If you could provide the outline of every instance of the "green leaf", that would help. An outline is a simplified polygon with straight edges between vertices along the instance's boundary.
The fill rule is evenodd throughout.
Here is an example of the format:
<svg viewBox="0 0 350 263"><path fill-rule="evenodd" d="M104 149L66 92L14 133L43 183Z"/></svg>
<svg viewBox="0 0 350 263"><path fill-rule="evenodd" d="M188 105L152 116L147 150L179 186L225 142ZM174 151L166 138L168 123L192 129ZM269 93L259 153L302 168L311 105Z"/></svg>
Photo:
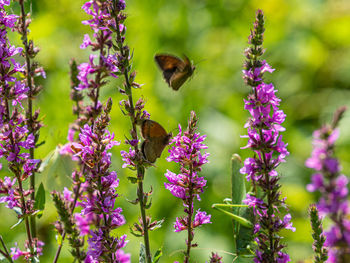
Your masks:
<svg viewBox="0 0 350 263"><path fill-rule="evenodd" d="M42 215L42 211L44 210L45 206L45 190L43 184L41 183L38 188L35 197L35 203L34 208L41 211L41 213L38 213L37 216L39 219Z"/></svg>
<svg viewBox="0 0 350 263"><path fill-rule="evenodd" d="M139 259L139 263L146 263L146 250L144 245L142 244L144 243L140 243L140 252Z"/></svg>
<svg viewBox="0 0 350 263"><path fill-rule="evenodd" d="M253 262L252 258L255 256L252 255L237 255L237 259L233 262L236 263L251 263Z"/></svg>
<svg viewBox="0 0 350 263"><path fill-rule="evenodd" d="M235 249L237 254L243 256L251 256L252 254L251 246L253 246L254 242L253 227L255 219L252 209L244 205L238 205L236 206L232 206L232 210L235 215L232 219L234 231L234 237ZM232 175L231 179L232 185L232 204L242 204L242 201L245 199L246 195L245 177L239 172L242 166L242 162L240 156L236 154L234 154L231 159L232 163ZM249 222L249 224L245 224L245 222Z"/></svg>
<svg viewBox="0 0 350 263"><path fill-rule="evenodd" d="M160 258L161 258L162 254L162 248L159 248L154 255L152 263L158 263Z"/></svg>
<svg viewBox="0 0 350 263"><path fill-rule="evenodd" d="M253 228L249 228L241 224L239 228L239 231L237 235L236 242L236 247L237 251L236 251L238 255L250 255L252 254L251 250L251 246L253 246L254 239ZM252 209L253 208L241 208L241 214L243 218L250 222L254 222L254 215Z"/></svg>
<svg viewBox="0 0 350 263"><path fill-rule="evenodd" d="M148 229L150 229L152 231L156 229L161 227L164 221L164 219L157 221L157 224Z"/></svg>
<svg viewBox="0 0 350 263"><path fill-rule="evenodd" d="M22 216L22 211L20 207L14 207L12 210L16 212L17 215Z"/></svg>
<svg viewBox="0 0 350 263"><path fill-rule="evenodd" d="M235 221L239 224L244 226L248 228L253 228L254 225L248 220L244 217L239 216L231 212L229 212L223 209L216 206L214 206L212 207L220 211L229 216Z"/></svg>
<svg viewBox="0 0 350 263"><path fill-rule="evenodd" d="M242 168L241 162L242 164L241 159L239 155L238 154L234 154L231 159L232 163L232 173L231 177L232 191L232 203L235 204L240 204L243 202L241 201L245 199L246 194L245 181L245 177L240 172L241 166ZM231 208L235 215L236 214L239 215L239 207L235 208Z"/></svg>
<svg viewBox="0 0 350 263"><path fill-rule="evenodd" d="M241 204L243 199L244 199L246 194L245 181L244 174L243 176L240 172L242 165L241 157L237 154L233 154L232 158L231 159L232 170L231 179L231 193L232 203L235 204ZM240 223L233 219L232 221L233 225L233 231L234 231L233 235L234 239L233 243L236 244L237 242L237 236L239 232L240 228ZM240 207L232 207L232 212L237 215L240 215ZM234 250L238 249L234 246Z"/></svg>
<svg viewBox="0 0 350 263"><path fill-rule="evenodd" d="M6 259L0 252L0 261L2 261Z"/></svg>
<svg viewBox="0 0 350 263"><path fill-rule="evenodd" d="M43 210L38 211L37 213L35 213L38 218L41 218L43 214ZM34 214L33 213L33 215L34 215Z"/></svg>
<svg viewBox="0 0 350 263"><path fill-rule="evenodd" d="M139 183L138 182L138 178L129 176L129 177L126 178L133 184Z"/></svg>
<svg viewBox="0 0 350 263"><path fill-rule="evenodd" d="M22 223L24 219L22 218L20 218L17 223L12 226L11 229L15 228L17 226L21 223Z"/></svg>
<svg viewBox="0 0 350 263"><path fill-rule="evenodd" d="M145 209L149 209L151 207L152 203L152 200L151 197L149 202L145 204Z"/></svg>
<svg viewBox="0 0 350 263"><path fill-rule="evenodd" d="M248 205L242 204L214 204L213 203L212 208L219 208L217 207L224 208L235 208L248 207Z"/></svg>
<svg viewBox="0 0 350 263"><path fill-rule="evenodd" d="M139 203L139 200L138 199L132 200L130 200L126 198L125 197L126 201L127 201L132 204L135 205Z"/></svg>

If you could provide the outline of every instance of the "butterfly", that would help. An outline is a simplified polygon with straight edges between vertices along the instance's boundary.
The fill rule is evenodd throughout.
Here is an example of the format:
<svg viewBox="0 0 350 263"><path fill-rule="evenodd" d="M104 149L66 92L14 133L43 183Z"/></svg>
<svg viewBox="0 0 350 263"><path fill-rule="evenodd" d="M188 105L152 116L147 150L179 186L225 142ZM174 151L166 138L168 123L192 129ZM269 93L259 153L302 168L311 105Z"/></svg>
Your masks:
<svg viewBox="0 0 350 263"><path fill-rule="evenodd" d="M193 73L196 67L192 64L187 56L184 56L184 60L172 55L164 54L155 54L155 60L158 65L162 71L164 79L173 90L177 91Z"/></svg>
<svg viewBox="0 0 350 263"><path fill-rule="evenodd" d="M164 149L169 143L171 136L172 138L172 133L167 133L165 129L158 123L152 120L144 119L141 123L141 134L144 139L141 145L141 150L143 155L145 159L151 163L155 163L156 159L160 157Z"/></svg>

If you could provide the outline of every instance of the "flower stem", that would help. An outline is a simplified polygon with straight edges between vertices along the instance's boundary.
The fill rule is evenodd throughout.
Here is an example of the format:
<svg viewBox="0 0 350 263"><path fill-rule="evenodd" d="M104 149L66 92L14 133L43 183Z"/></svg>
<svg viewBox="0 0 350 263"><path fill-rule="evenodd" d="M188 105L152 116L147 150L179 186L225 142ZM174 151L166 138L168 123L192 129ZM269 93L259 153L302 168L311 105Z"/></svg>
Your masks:
<svg viewBox="0 0 350 263"><path fill-rule="evenodd" d="M53 259L53 263L57 263L59 257L63 244L64 239L65 239L66 234L65 230L62 235L62 240L60 244L57 249L54 260Z"/></svg>
<svg viewBox="0 0 350 263"><path fill-rule="evenodd" d="M13 263L13 261L9 252L6 246L4 241L3 240L2 236L0 234L0 240L2 247L3 245L4 251L0 249L0 254L1 254L11 263Z"/></svg>
<svg viewBox="0 0 350 263"><path fill-rule="evenodd" d="M61 242L58 247L56 252L55 257L53 261L53 263L57 263L61 250L63 246L64 241L66 236L66 231L63 231L62 235ZM81 183L79 183L74 194L74 200L72 204L72 205L71 209L70 207L71 215L75 212L74 211L79 195L80 191ZM81 262L79 256L78 258L78 262Z"/></svg>
<svg viewBox="0 0 350 263"><path fill-rule="evenodd" d="M187 250L185 256L184 263L188 263L190 258L190 252L192 245L193 236L192 229L192 225L193 205L193 185L192 180L193 170L193 166L191 163L190 167L189 182L189 197L190 195L188 207L189 211L188 213L187 228L188 232L187 243Z"/></svg>
<svg viewBox="0 0 350 263"><path fill-rule="evenodd" d="M31 255L33 255L34 249L33 251L32 237L31 230L29 224L29 220L27 216L26 215L26 205L22 183L21 173L19 167L18 169L18 164L17 167L15 162L15 166L14 168L12 164L10 164L10 170L15 174L18 184L21 203L21 209L22 215L24 218L26 231L30 250L31 251ZM8 120L9 118L10 120L10 115L9 104L8 99L5 99L5 108ZM10 138L11 143L12 145L12 149L15 144L12 133L11 131Z"/></svg>
<svg viewBox="0 0 350 263"><path fill-rule="evenodd" d="M129 68L130 70L129 62L129 58L125 48L123 46L123 42L120 30L118 18L115 18L116 24L117 41L118 47L123 58L123 72L125 80L125 92L128 97L130 108L129 114L132 127L131 134L134 140L138 140L137 132L136 127L136 120L134 104L133 105L132 89L129 76ZM137 192L138 198L140 205L140 209L143 228L143 234L145 246L147 263L152 263L152 258L150 250L148 228L148 224L146 214L146 205L144 202L144 198L143 183L145 172L144 166L138 163L136 166L137 171L138 185ZM139 151L137 143L134 147L137 156L139 156Z"/></svg>
<svg viewBox="0 0 350 263"><path fill-rule="evenodd" d="M152 261L151 257L149 241L148 226L146 215L144 199L143 186L143 181L139 181L138 183L138 187L137 192L140 205L141 216L143 224L143 228L145 247L146 253L147 263L151 263ZM144 174L141 175L144 176Z"/></svg>
<svg viewBox="0 0 350 263"><path fill-rule="evenodd" d="M28 41L27 32L26 17L27 15L24 8L24 1L20 0L19 2L21 9L21 23L22 27L21 30L22 36L22 40L25 50L26 70L27 84L29 89L28 94L28 106L26 115L27 119L27 124L29 133L33 133L33 119L32 92L31 63L29 53L29 49L30 49ZM31 198L34 202L35 198L35 172L33 171L30 177L30 187L32 191L31 194ZM36 228L36 215L32 215L30 218L30 225L32 236L36 237L37 233ZM30 158L34 159L34 148L29 148ZM35 139L36 143L36 137L34 133Z"/></svg>

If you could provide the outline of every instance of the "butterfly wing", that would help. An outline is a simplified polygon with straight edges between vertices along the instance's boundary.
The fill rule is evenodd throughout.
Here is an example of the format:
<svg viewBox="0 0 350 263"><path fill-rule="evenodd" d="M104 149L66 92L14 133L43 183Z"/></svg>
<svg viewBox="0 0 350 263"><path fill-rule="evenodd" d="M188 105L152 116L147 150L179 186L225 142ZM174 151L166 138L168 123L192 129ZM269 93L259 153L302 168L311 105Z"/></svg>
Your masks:
<svg viewBox="0 0 350 263"><path fill-rule="evenodd" d="M178 72L182 72L185 67L185 63L179 58L175 56L166 54L159 54L155 56L155 60L157 64L163 72L163 76L166 81L171 88L171 78Z"/></svg>
<svg viewBox="0 0 350 263"><path fill-rule="evenodd" d="M141 127L141 134L144 139L141 146L141 150L146 160L153 163L161 156L162 152L168 143L172 135L171 133L168 134L162 126L158 123L152 120L143 120Z"/></svg>
<svg viewBox="0 0 350 263"><path fill-rule="evenodd" d="M183 71L185 72L179 72L173 75L170 80L170 85L173 90L177 91L186 81L186 80L193 74L187 71Z"/></svg>
<svg viewBox="0 0 350 263"><path fill-rule="evenodd" d="M170 85L174 90L178 90L186 81L193 73L193 72L195 68L191 63L187 56L184 56L183 67L182 69L178 69L172 76L170 80Z"/></svg>
<svg viewBox="0 0 350 263"><path fill-rule="evenodd" d="M164 148L168 145L171 135L167 135L166 137L160 138L162 137L155 138L148 140L148 139L143 142L141 146L141 150L145 159L152 163L153 163L157 160L156 159L160 157Z"/></svg>
<svg viewBox="0 0 350 263"><path fill-rule="evenodd" d="M172 55L164 54L157 54L159 55L155 55L155 60L161 70L167 70L179 67L184 66L184 62L178 57Z"/></svg>
<svg viewBox="0 0 350 263"><path fill-rule="evenodd" d="M141 146L141 150L143 155L146 160L152 163L154 163L155 162L157 158L155 154L154 153L152 144L147 140L146 140L142 142Z"/></svg>
<svg viewBox="0 0 350 263"><path fill-rule="evenodd" d="M142 137L146 140L148 139L159 138L157 137L163 138L167 136L168 135L164 128L158 123L155 121L146 119L145 121L144 119L141 125L141 133Z"/></svg>

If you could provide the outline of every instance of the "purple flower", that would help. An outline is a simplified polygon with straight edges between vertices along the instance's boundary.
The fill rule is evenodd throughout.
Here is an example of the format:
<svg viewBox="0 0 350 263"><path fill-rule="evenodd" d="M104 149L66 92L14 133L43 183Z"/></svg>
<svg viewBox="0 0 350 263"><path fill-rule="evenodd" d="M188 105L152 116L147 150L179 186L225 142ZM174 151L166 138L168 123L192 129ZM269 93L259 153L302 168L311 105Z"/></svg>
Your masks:
<svg viewBox="0 0 350 263"><path fill-rule="evenodd" d="M187 198L186 194L186 190L184 186L183 188L183 183L184 175L180 174L176 174L171 172L172 171L167 170L167 172L165 175L165 176L168 180L171 183L164 183L165 188L171 192L175 197L177 197L181 199L185 199Z"/></svg>
<svg viewBox="0 0 350 263"><path fill-rule="evenodd" d="M115 171L109 171L111 163L111 154L107 152L114 146L120 144L114 138L114 134L111 134L106 128L105 123L109 118L107 108L105 108L105 115L100 116L96 121L94 126L85 125L81 130L79 136L80 141L72 143L77 156L79 156L85 165L84 174L87 185L85 187L86 193L80 197L80 204L82 207L81 215L75 215L75 219L79 228L83 234L87 234L91 236L88 240L89 245L88 249L86 262L95 262L92 260L98 260L102 254L107 255L112 258L116 256L116 249L111 245L119 240L110 235L110 231L126 223L125 219L122 215L122 209L118 208L114 208L118 195L116 191L119 184L119 180ZM96 228L96 230L90 230Z"/></svg>
<svg viewBox="0 0 350 263"><path fill-rule="evenodd" d="M96 56L94 55L90 55L89 59L89 63L83 63L78 66L78 68L80 71L78 76L77 77L80 82L79 86L76 88L79 90L87 89L93 87L93 83L92 85L93 80L91 79L89 79L89 75L92 75L97 71L95 70L96 66L93 61Z"/></svg>
<svg viewBox="0 0 350 263"><path fill-rule="evenodd" d="M345 175L341 174L341 167L334 153L335 143L339 135L339 131L336 127L347 108L341 107L335 112L332 126L325 125L313 133L313 150L310 157L306 160L305 165L313 169L317 172L311 176L311 184L307 185L307 190L311 192L320 192L321 196L318 202L317 207L322 216L327 216L333 221L333 225L329 229L325 231L326 241L325 245L329 247L328 254L328 262L341 262L339 260L350 254L350 221L349 219L350 211L348 199L348 179Z"/></svg>
<svg viewBox="0 0 350 263"><path fill-rule="evenodd" d="M15 243L16 247L14 247L10 248L11 252L11 256L13 260L16 260L25 255L26 253L22 251L17 247L17 243Z"/></svg>
<svg viewBox="0 0 350 263"><path fill-rule="evenodd" d="M291 261L289 255L280 251L279 253L278 251L277 263L284 263L289 262Z"/></svg>
<svg viewBox="0 0 350 263"><path fill-rule="evenodd" d="M75 215L75 219L77 226L80 231L81 235L86 235L90 233L90 228L89 224L90 222L84 217L80 214L76 213Z"/></svg>
<svg viewBox="0 0 350 263"><path fill-rule="evenodd" d="M27 249L28 250L24 251L21 251L18 247L17 243L15 243L15 247L10 248L11 252L10 253L13 260L16 260L23 256L27 262L28 261L32 258L32 256L29 250L28 251L29 246L28 241L28 239L25 244L25 246ZM44 246L44 242L41 241L35 238L33 238L32 241L32 247L33 247L35 252L35 256L38 257L41 255L42 255L42 247Z"/></svg>
<svg viewBox="0 0 350 263"><path fill-rule="evenodd" d="M169 183L165 183L165 188L169 190L174 196L181 199L185 208L184 211L187 215L184 217L177 217L174 226L176 233L186 229L190 233L191 239L186 242L188 247L190 247L194 236L193 229L201 225L211 223L210 220L211 216L206 213L201 211L198 209L195 215L194 214L193 204L196 197L200 202L200 194L203 192L206 185L206 180L197 174L202 170L202 165L208 162L209 153L203 152L201 151L208 148L204 143L206 137L195 132L198 119L197 118L194 112L191 112L191 117L188 123L187 130L183 132L182 128L179 124L179 132L171 141L172 146L169 150L170 155L167 159L169 162L174 161L180 165L180 171L179 175L168 170L165 176ZM188 251L185 255L185 260L187 263L190 257L189 248Z"/></svg>
<svg viewBox="0 0 350 263"><path fill-rule="evenodd" d="M307 185L307 190L311 192L313 192L321 188L322 187L324 187L323 177L322 174L317 173L313 175L311 179L312 179L312 183Z"/></svg>
<svg viewBox="0 0 350 263"><path fill-rule="evenodd" d="M122 168L130 167L131 169L136 168L136 162L135 164L136 157L136 153L134 149L130 147L129 152L123 151L121 151L122 160L124 161L124 165L123 163Z"/></svg>
<svg viewBox="0 0 350 263"><path fill-rule="evenodd" d="M209 220L211 219L211 215L208 215L205 211L201 212L200 209L198 209L195 216L193 223L193 228L195 228L204 224L213 223Z"/></svg>
<svg viewBox="0 0 350 263"><path fill-rule="evenodd" d="M179 232L187 229L187 218L177 217L175 222L174 225L175 232Z"/></svg>
<svg viewBox="0 0 350 263"><path fill-rule="evenodd" d="M72 202L73 200L72 196L72 192L67 189L69 188L64 187L63 194L64 199L69 202Z"/></svg>
<svg viewBox="0 0 350 263"><path fill-rule="evenodd" d="M288 213L286 216L285 214L283 221L281 223L284 225L285 229L288 229L294 232L295 232L296 228L292 226L291 217L290 213L289 215Z"/></svg>
<svg viewBox="0 0 350 263"><path fill-rule="evenodd" d="M248 194L247 193L245 201L244 199L243 202L243 203L247 205L252 208L255 215L257 215L261 216L266 215L266 205L263 200L252 195Z"/></svg>
<svg viewBox="0 0 350 263"><path fill-rule="evenodd" d="M288 255L282 252L284 245L280 243L281 238L277 232L285 228L295 231L292 226L290 214L285 215L283 219L280 219L280 208L285 206L284 199L280 198L279 183L279 176L276 169L285 159L289 154L286 147L289 145L283 142L281 132L286 131L282 125L285 120L286 116L283 111L279 109L281 100L276 96L277 90L274 85L265 83L263 76L265 72L273 73L274 69L264 60L260 60L260 56L265 52L262 46L263 41L264 23L263 11L258 10L256 14L256 20L252 31L248 39L251 46L245 50L245 55L247 59L244 65L243 77L247 85L251 87L252 91L244 101L245 105L244 108L249 112L250 117L244 126L247 130L247 135L240 137L248 139L247 145L241 148L246 149L250 148L254 152L254 157L250 157L245 160L240 172L246 175L247 180L252 182L253 185L259 187L262 191L257 191L255 186L253 193L247 194L246 198L243 202L253 209L256 220L254 228L255 239L259 248L255 252L254 262L289 262L290 260Z"/></svg>
<svg viewBox="0 0 350 263"><path fill-rule="evenodd" d="M72 109L77 116L76 120L69 130L68 137L68 143L60 149L61 154L73 155L80 168L72 174L74 184L73 189L74 199L66 189L64 193L65 201L72 210L68 214L70 221L75 223L72 227L80 230L81 235L87 235L88 245L85 262L99 262L107 260L111 262L127 262L131 259L121 250L126 243L125 236L117 239L111 231L126 223L122 213L122 209L117 207L118 188L119 180L115 171L111 171L111 154L109 150L114 146L119 144L108 130L112 100L108 100L104 107L100 101L100 89L109 82L108 77L118 77L120 62L119 53L115 53L115 33L119 30L121 23L117 26L116 20L120 18L122 14L117 16L115 8L125 9L125 2L119 2L115 7L115 1L106 1L88 0L83 4L82 8L90 18L82 23L88 25L93 31L93 35L86 34L80 47L84 49L89 47L94 54L90 54L88 61L78 65L74 60L71 64L71 96L76 106ZM77 261L84 261L85 253L83 247L84 243L82 237L74 236L77 231L72 229L70 236L78 246L74 247L72 253ZM74 213L75 206L81 206L80 214ZM56 194L56 200L59 205L59 199ZM130 154L124 158L131 158ZM78 137L73 135L77 133Z"/></svg>
<svg viewBox="0 0 350 263"><path fill-rule="evenodd" d="M115 254L115 258L116 262L121 263L127 263L131 262L131 258L130 254L126 254L123 250L119 249L118 249Z"/></svg>
<svg viewBox="0 0 350 263"><path fill-rule="evenodd" d="M86 34L85 33L83 42L80 47L82 49L88 48L87 47L92 44L91 40L88 34Z"/></svg>

